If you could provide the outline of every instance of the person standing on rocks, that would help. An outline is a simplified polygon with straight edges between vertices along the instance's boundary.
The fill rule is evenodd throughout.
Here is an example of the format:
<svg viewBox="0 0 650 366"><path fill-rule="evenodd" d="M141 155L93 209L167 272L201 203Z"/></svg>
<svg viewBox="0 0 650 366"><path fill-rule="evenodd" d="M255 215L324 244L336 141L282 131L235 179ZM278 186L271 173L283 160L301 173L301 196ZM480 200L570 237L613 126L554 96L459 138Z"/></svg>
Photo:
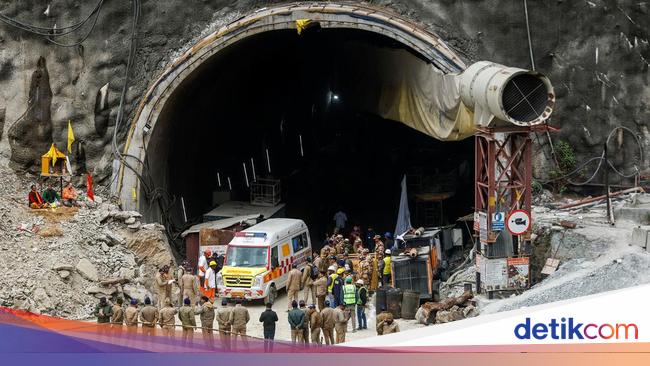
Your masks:
<svg viewBox="0 0 650 366"><path fill-rule="evenodd" d="M164 265L164 266L160 268L155 278L156 282L157 296L157 307L162 310L167 299L171 299L172 289L172 285L174 281L171 277L169 273L169 269L170 269L168 265Z"/></svg>
<svg viewBox="0 0 650 366"><path fill-rule="evenodd" d="M140 312L140 319L142 323L143 334L147 336L155 336L155 328L159 318L159 312L157 308L153 306L150 298L146 297L144 301L145 305Z"/></svg>
<svg viewBox="0 0 650 366"><path fill-rule="evenodd" d="M194 307L200 295L199 284L198 277L192 274L192 269L188 266L185 272L182 276L180 286L182 295L185 300L189 298L191 307Z"/></svg>
<svg viewBox="0 0 650 366"><path fill-rule="evenodd" d="M167 298L169 299L165 299L165 305L160 311L160 317L159 322L161 327L163 331L163 335L168 337L172 337L174 333L175 320L175 316L178 311L172 306L171 299Z"/></svg>
<svg viewBox="0 0 650 366"><path fill-rule="evenodd" d="M191 304L191 300L188 298L184 298L184 305L180 308L178 313L178 317L181 322L182 326L182 345L185 346L189 345L190 347L193 343L194 330L196 327L196 323L194 307Z"/></svg>

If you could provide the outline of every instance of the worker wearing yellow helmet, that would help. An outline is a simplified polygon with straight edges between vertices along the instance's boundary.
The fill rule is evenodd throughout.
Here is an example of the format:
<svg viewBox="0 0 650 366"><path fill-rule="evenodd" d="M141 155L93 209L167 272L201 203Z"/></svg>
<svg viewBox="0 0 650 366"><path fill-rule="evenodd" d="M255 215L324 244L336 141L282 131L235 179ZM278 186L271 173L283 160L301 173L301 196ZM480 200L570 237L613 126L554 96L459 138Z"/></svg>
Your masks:
<svg viewBox="0 0 650 366"><path fill-rule="evenodd" d="M216 291L216 281L217 265L216 261L213 260L209 262L209 267L205 274L205 280L204 285L205 291L204 295L210 299L210 300L214 300L215 295Z"/></svg>

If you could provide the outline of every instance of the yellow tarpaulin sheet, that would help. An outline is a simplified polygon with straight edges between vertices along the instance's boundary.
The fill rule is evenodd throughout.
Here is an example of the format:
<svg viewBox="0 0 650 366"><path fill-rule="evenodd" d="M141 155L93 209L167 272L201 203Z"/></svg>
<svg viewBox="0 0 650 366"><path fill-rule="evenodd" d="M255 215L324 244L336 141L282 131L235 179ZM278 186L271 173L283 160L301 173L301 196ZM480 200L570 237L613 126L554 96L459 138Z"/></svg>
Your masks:
<svg viewBox="0 0 650 366"><path fill-rule="evenodd" d="M312 20L310 19L297 19L296 22L296 28L299 35L304 31L307 26L312 23Z"/></svg>
<svg viewBox="0 0 650 366"><path fill-rule="evenodd" d="M450 141L461 140L475 134L474 113L461 102L456 75L442 73L431 64L403 49L380 48L368 46L360 43L351 43L346 46L349 52L359 54L359 57L349 58L353 60L343 68L345 75L340 79L345 81L344 89L352 89L348 95L358 107L387 119L398 121L439 140Z"/></svg>
<svg viewBox="0 0 650 366"><path fill-rule="evenodd" d="M65 158L65 155L62 153L57 149L56 148L54 144L52 144L51 147L46 154L45 154L41 157L47 157L51 158L52 166L54 166L58 158Z"/></svg>

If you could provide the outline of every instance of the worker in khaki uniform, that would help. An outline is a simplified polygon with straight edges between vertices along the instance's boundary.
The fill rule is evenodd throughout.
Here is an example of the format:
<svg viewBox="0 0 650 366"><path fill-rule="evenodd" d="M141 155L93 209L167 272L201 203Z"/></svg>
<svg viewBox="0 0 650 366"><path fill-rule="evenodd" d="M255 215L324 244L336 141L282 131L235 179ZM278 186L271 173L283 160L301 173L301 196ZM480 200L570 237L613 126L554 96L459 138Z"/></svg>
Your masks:
<svg viewBox="0 0 650 366"><path fill-rule="evenodd" d="M184 305L180 308L178 313L178 317L181 322L182 326L182 345L184 346L193 344L193 340L194 330L196 327L195 311L193 306L191 306L191 300L188 298L184 298Z"/></svg>
<svg viewBox="0 0 650 366"><path fill-rule="evenodd" d="M111 322L112 326L115 331L121 331L124 322L124 318L123 299L121 298L117 298L116 303L112 307L112 314L110 322Z"/></svg>
<svg viewBox="0 0 650 366"><path fill-rule="evenodd" d="M313 284L315 289L318 307L318 311L322 311L325 306L324 304L327 293L327 278L324 271L319 272L319 276Z"/></svg>
<svg viewBox="0 0 650 366"><path fill-rule="evenodd" d="M302 341L306 347L307 346L308 346L310 338L309 339L310 334L309 317L307 308L305 303L306 302L301 300L299 303L299 310L303 311L304 315L305 313L302 329Z"/></svg>
<svg viewBox="0 0 650 366"><path fill-rule="evenodd" d="M172 289L172 285L174 281L169 273L169 265L165 265L160 269L155 278L156 284L157 308L162 309L164 305L167 298L171 299Z"/></svg>
<svg viewBox="0 0 650 366"><path fill-rule="evenodd" d="M291 303L294 301L298 301L298 294L301 289L302 275L301 271L297 269L297 263L292 263L292 269L289 273L287 282L286 286L288 295L288 309L291 309Z"/></svg>
<svg viewBox="0 0 650 366"><path fill-rule="evenodd" d="M145 306L141 309L140 314L140 319L142 323L143 334L149 336L155 336L155 328L159 318L159 312L157 308L153 306L150 298L146 296L145 301Z"/></svg>
<svg viewBox="0 0 650 366"><path fill-rule="evenodd" d="M336 336L336 344L344 343L346 335L349 316L348 315L344 303L341 303L334 311L334 316Z"/></svg>
<svg viewBox="0 0 650 366"><path fill-rule="evenodd" d="M138 321L139 311L137 305L137 299L131 299L130 306L126 308L125 313L125 323L127 327L128 332L133 333L137 333Z"/></svg>
<svg viewBox="0 0 650 366"><path fill-rule="evenodd" d="M198 277L192 274L189 268L181 278L180 288L183 298L189 298L191 307L195 306L200 296L199 283Z"/></svg>
<svg viewBox="0 0 650 366"><path fill-rule="evenodd" d="M304 290L304 301L308 303L310 292L311 294L311 303L314 304L316 303L316 298L315 289L313 283L315 279L313 276L314 273L318 273L318 269L312 262L311 257L307 257L307 264L303 270L301 282L302 287Z"/></svg>
<svg viewBox="0 0 650 366"><path fill-rule="evenodd" d="M166 299L165 302L164 307L160 310L159 323L162 329L163 336L172 337L174 333L175 317L178 311L172 306L171 299Z"/></svg>
<svg viewBox="0 0 650 366"><path fill-rule="evenodd" d="M248 347L248 344L246 336L246 326L250 319L249 311L242 305L242 300L236 299L236 304L232 311L230 315L230 322L232 326L232 333L234 337L233 341L236 349L237 336L241 337L245 347Z"/></svg>
<svg viewBox="0 0 650 366"><path fill-rule="evenodd" d="M222 301L222 307L218 309L216 314L216 318L219 328L220 339L222 343L222 348L226 350L230 350L231 326L230 319L233 308L228 306L228 301L225 297Z"/></svg>
<svg viewBox="0 0 650 366"><path fill-rule="evenodd" d="M331 345L335 344L334 337L333 332L334 334L335 322L334 309L330 307L330 303L329 300L325 300L325 306L321 313L322 324L321 328L326 345Z"/></svg>
<svg viewBox="0 0 650 366"><path fill-rule="evenodd" d="M314 304L310 304L306 314L309 322L311 341L314 344L321 345L322 343L320 338L322 323L322 318L320 313L316 310L316 306Z"/></svg>
<svg viewBox="0 0 650 366"><path fill-rule="evenodd" d="M214 348L214 339L213 330L215 315L214 307L211 299L206 296L202 296L200 302L200 308L198 312L200 315L202 336L205 343L208 348Z"/></svg>

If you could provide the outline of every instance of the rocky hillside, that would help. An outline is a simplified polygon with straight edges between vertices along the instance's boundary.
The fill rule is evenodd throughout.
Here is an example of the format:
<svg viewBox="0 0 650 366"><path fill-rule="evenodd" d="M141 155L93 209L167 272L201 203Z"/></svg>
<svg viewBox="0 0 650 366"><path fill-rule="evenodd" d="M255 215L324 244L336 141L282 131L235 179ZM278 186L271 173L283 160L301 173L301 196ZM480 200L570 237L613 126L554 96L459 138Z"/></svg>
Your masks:
<svg viewBox="0 0 650 366"><path fill-rule="evenodd" d="M139 221L139 214L134 212L123 212L109 202L103 202L95 208L61 208L41 210L33 210L27 207L26 196L33 177L17 176L10 171L5 161L0 164L0 271L4 274L0 279L0 305L74 319L82 319L90 317L99 296L133 298L143 301L145 296L152 296L153 277L158 267L174 261L160 225L154 224L142 225Z"/></svg>

